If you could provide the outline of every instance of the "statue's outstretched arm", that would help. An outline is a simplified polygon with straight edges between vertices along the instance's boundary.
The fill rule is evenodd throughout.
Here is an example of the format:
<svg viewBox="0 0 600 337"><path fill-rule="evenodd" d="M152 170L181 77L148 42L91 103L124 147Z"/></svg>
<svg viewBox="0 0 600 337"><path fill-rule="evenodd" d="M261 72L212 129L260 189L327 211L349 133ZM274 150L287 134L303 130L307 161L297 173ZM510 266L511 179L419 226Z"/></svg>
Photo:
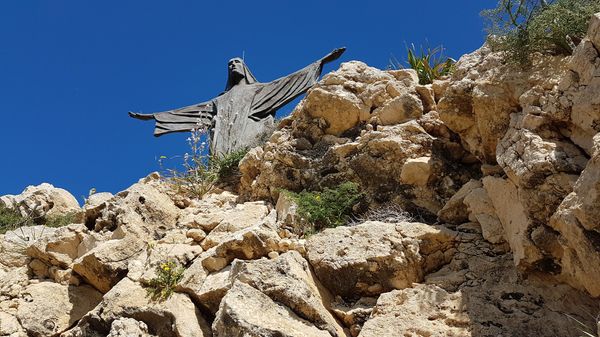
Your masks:
<svg viewBox="0 0 600 337"><path fill-rule="evenodd" d="M130 117L142 120L147 120L154 119L154 115L152 114L143 114L130 111L128 113Z"/></svg>
<svg viewBox="0 0 600 337"><path fill-rule="evenodd" d="M321 59L321 63L322 65L336 60L344 53L346 49L345 47L341 47L334 50L330 53Z"/></svg>
<svg viewBox="0 0 600 337"><path fill-rule="evenodd" d="M174 132L183 132L204 127L212 127L212 120L215 114L214 102L210 101L177 109L161 112L149 114L144 114L132 112L128 112L130 117L143 120L149 120L154 119L156 122L154 134L156 136Z"/></svg>
<svg viewBox="0 0 600 337"><path fill-rule="evenodd" d="M342 47L334 50L329 54L304 68L289 75L275 80L271 82L262 84L256 94L251 106L250 118L254 120L260 120L274 115L277 109L286 104L301 94L305 92L317 82L323 68L324 64L338 59L344 52L346 48Z"/></svg>

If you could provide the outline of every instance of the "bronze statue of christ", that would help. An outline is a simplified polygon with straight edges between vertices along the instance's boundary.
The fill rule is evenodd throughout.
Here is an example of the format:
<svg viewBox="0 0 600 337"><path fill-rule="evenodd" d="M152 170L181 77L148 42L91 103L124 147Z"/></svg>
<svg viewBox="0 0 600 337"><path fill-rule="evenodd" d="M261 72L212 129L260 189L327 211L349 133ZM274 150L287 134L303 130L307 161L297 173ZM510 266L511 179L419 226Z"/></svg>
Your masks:
<svg viewBox="0 0 600 337"><path fill-rule="evenodd" d="M261 137L266 132L273 129L275 113L278 109L306 91L316 83L323 69L323 65L339 58L346 48L338 48L319 60L294 73L267 83L259 83L241 58L231 59L228 63L228 77L225 90L216 97L208 101L173 110L149 114L143 114L130 112L129 116L143 120L156 120L154 136L160 136L167 133L188 131L205 127L210 129L210 154L224 154L240 149L258 145Z"/></svg>

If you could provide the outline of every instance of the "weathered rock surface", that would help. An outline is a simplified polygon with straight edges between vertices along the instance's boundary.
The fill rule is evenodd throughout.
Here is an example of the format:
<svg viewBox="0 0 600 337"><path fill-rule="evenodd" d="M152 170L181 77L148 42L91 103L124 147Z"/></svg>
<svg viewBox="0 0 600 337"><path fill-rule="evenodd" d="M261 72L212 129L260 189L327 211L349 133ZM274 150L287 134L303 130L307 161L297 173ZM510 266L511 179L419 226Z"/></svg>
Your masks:
<svg viewBox="0 0 600 337"><path fill-rule="evenodd" d="M179 214L179 209L169 194L166 193L166 188L162 186L158 175L150 175L130 187L126 190L119 193L102 210L96 219L90 218L86 219L87 225L97 231L104 230L114 231L119 227L121 231L134 233L139 236L144 236L153 239L164 236L165 232L176 227Z"/></svg>
<svg viewBox="0 0 600 337"><path fill-rule="evenodd" d="M317 327L330 332L332 336L345 336L343 329L323 304L331 301L331 295L324 289L320 285L313 275L308 264L300 254L294 251L290 251L272 260L263 259L246 262L236 260L232 266L231 278L249 285L255 288L271 298L275 302L282 304L289 308L300 317L309 321Z"/></svg>
<svg viewBox="0 0 600 337"><path fill-rule="evenodd" d="M17 317L20 323L30 336L54 336L66 330L100 302L102 295L94 289L86 285L79 287L69 287L51 282L43 282L28 286L25 290L26 301L21 303L18 308Z"/></svg>
<svg viewBox="0 0 600 337"><path fill-rule="evenodd" d="M418 223L391 223L367 222L353 227L340 227L328 229L310 238L307 244L308 259L322 284L335 295L340 295L344 297L377 295L390 290L411 287L413 283L421 281L426 271L432 271L449 261L452 255L453 235L451 231Z"/></svg>
<svg viewBox="0 0 600 337"><path fill-rule="evenodd" d="M123 278L127 275L128 269L128 259L131 259L142 252L145 247L145 243L128 236L127 238L107 241L75 260L73 266L73 270L87 282L103 293L107 292Z"/></svg>
<svg viewBox="0 0 600 337"><path fill-rule="evenodd" d="M246 336L283 337L302 337L306 336L323 337L331 337L329 332L317 328L307 321L303 320L286 307L272 300L266 295L245 283L235 282L222 301L213 324L214 337L242 337Z"/></svg>
<svg viewBox="0 0 600 337"><path fill-rule="evenodd" d="M150 334L164 337L187 336L212 336L209 326L187 295L175 293L164 302L151 302L147 296L146 290L137 283L125 278L104 295L98 306L83 317L78 324L68 336L87 336L95 334L108 334L114 321L123 317L132 318L145 324Z"/></svg>
<svg viewBox="0 0 600 337"><path fill-rule="evenodd" d="M34 217L62 215L79 212L81 210L78 201L69 192L63 189L54 187L53 185L46 183L35 186L29 186L20 194L16 196L8 195L4 196L0 199L0 203L7 207L19 210L23 217Z"/></svg>
<svg viewBox="0 0 600 337"><path fill-rule="evenodd" d="M454 337L471 336L469 329L470 322L469 317L465 311L460 294L450 294L437 286L421 285L413 288L398 290L383 294L379 298L370 319L366 322L358 336L365 337L421 336L442 337L450 336Z"/></svg>
<svg viewBox="0 0 600 337"><path fill-rule="evenodd" d="M113 321L111 325L111 329L107 337L149 337L147 325L144 323L131 318L121 318Z"/></svg>
<svg viewBox="0 0 600 337"><path fill-rule="evenodd" d="M550 220L550 226L560 234L559 247L555 253L555 257L561 261L562 275L572 284L580 289L584 289L594 296L600 296L600 285L598 281L600 277L600 270L594 266L599 266L600 260L600 200L600 133L594 137L593 156L575 184L574 191L564 199L556 212Z"/></svg>

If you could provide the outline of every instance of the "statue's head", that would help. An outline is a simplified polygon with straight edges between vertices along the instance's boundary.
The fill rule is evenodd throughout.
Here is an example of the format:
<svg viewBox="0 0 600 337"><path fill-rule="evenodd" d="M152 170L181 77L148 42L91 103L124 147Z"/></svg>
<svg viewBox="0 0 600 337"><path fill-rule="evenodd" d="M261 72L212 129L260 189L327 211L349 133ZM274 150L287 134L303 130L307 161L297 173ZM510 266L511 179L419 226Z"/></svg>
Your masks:
<svg viewBox="0 0 600 337"><path fill-rule="evenodd" d="M228 61L228 78L225 90L226 91L230 90L234 86L238 84L243 81L244 84L249 84L256 83L257 81L253 74L250 71L243 60L240 58L234 58Z"/></svg>

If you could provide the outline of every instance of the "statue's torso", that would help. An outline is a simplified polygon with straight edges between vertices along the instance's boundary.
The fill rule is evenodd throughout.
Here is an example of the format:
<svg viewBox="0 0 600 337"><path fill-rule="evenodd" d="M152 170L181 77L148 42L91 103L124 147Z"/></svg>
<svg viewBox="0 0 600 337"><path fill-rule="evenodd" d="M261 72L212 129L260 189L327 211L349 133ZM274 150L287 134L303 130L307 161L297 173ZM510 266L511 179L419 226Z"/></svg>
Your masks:
<svg viewBox="0 0 600 337"><path fill-rule="evenodd" d="M258 145L263 142L264 134L273 129L274 122L272 116L258 121L251 120L249 117L253 100L261 84L255 84L240 86L235 86L231 89L213 100L216 112L215 123L212 133L211 146L211 153L216 154L222 154L231 152L240 149L253 147Z"/></svg>

